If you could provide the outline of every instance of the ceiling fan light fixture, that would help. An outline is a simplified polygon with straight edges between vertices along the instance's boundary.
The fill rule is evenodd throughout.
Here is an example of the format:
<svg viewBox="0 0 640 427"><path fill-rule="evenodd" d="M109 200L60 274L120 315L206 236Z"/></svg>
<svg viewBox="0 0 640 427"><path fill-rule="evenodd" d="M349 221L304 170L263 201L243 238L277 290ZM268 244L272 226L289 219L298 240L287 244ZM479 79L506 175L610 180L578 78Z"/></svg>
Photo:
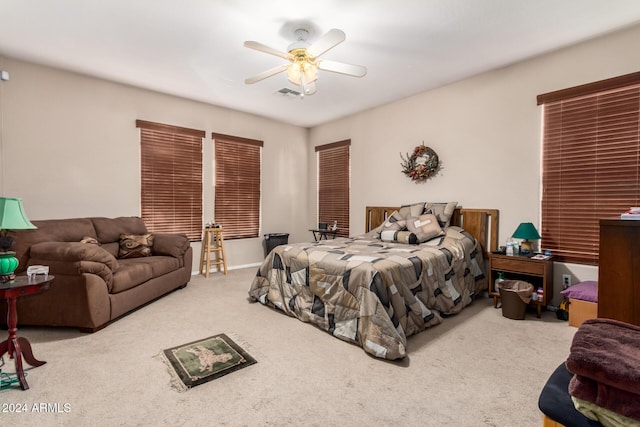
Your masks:
<svg viewBox="0 0 640 427"><path fill-rule="evenodd" d="M252 84L279 73L286 71L288 80L301 88L301 97L315 93L316 89L315 81L318 77L318 71L323 70L356 77L363 77L366 73L366 67L333 61L320 60L319 57L346 39L343 30L333 29L324 34L320 39L310 45L306 40L310 34L306 28L297 28L295 32L296 42L290 45L286 53L254 41L245 41L243 46L286 59L290 62L271 69L245 80L246 84Z"/></svg>
<svg viewBox="0 0 640 427"><path fill-rule="evenodd" d="M317 81L318 68L314 63L309 61L307 57L297 57L295 61L290 64L287 68L287 77L290 82L296 85L303 85L303 79L305 84L307 84ZM302 91L307 94L311 94L306 91Z"/></svg>

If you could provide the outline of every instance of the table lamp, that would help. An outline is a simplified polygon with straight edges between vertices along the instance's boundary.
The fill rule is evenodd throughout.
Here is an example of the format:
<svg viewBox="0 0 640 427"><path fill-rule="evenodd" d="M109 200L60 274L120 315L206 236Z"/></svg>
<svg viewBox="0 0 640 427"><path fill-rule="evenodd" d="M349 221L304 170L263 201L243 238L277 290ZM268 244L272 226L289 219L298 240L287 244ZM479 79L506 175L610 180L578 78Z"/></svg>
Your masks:
<svg viewBox="0 0 640 427"><path fill-rule="evenodd" d="M524 222L519 225L515 231L512 236L513 238L522 239L521 246L522 251L532 251L533 247L533 243L529 240L537 240L541 238L541 237L535 227L531 222Z"/></svg>
<svg viewBox="0 0 640 427"><path fill-rule="evenodd" d="M18 260L15 256L15 252L8 251L13 245L13 238L7 235L7 230L32 229L38 228L32 224L27 217L24 212L21 199L17 198L0 197L0 283L9 281L15 279L15 271L18 266Z"/></svg>

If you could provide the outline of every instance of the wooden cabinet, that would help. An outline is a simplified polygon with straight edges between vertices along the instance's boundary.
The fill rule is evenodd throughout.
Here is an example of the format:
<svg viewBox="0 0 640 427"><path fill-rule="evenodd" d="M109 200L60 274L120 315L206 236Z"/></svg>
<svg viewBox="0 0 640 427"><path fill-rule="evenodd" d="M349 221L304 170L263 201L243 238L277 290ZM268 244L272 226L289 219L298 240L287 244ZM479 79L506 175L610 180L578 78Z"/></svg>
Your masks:
<svg viewBox="0 0 640 427"><path fill-rule="evenodd" d="M640 220L601 219L600 224L599 260L598 281L598 317L614 319L640 326Z"/></svg>
<svg viewBox="0 0 640 427"><path fill-rule="evenodd" d="M543 289L543 297L542 301L531 301L530 304L536 307L538 317L540 317L541 309L549 304L553 297L553 262L552 258L544 260L534 260L527 256L514 256L491 253L490 260L489 294L494 300L494 307L497 307L497 301L501 295L494 290L494 284L499 272L504 273L504 278L511 280L522 280L532 284L535 290L542 286Z"/></svg>

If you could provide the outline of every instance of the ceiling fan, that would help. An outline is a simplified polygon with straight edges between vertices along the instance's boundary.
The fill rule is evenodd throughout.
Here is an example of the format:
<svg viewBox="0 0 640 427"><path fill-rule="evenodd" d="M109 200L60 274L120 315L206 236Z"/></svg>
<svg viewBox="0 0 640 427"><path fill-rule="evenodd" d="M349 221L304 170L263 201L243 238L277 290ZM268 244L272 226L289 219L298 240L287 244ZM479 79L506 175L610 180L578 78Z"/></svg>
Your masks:
<svg viewBox="0 0 640 427"><path fill-rule="evenodd" d="M322 70L357 77L363 77L367 72L366 67L327 60L317 59L323 54L344 41L346 37L344 32L338 29L332 29L311 45L307 40L311 32L306 27L299 27L294 30L296 41L288 47L287 52L280 51L255 41L245 41L243 46L286 59L289 63L280 65L244 80L246 84L252 84L282 72L286 71L288 80L294 84L300 86L302 95L311 95L316 92L315 82L318 77L318 70Z"/></svg>

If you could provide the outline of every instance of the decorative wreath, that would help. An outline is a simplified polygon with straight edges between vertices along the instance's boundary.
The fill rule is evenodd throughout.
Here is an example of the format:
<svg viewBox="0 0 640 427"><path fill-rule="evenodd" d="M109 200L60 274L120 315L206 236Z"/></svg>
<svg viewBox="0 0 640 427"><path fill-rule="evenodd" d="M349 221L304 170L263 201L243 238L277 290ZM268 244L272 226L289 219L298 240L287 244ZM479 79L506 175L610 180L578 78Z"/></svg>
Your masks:
<svg viewBox="0 0 640 427"><path fill-rule="evenodd" d="M413 181L420 182L424 181L432 177L437 173L439 165L439 158L435 151L423 144L422 144L414 148L412 155L406 154L406 158L401 154L402 163L401 164L403 173Z"/></svg>

